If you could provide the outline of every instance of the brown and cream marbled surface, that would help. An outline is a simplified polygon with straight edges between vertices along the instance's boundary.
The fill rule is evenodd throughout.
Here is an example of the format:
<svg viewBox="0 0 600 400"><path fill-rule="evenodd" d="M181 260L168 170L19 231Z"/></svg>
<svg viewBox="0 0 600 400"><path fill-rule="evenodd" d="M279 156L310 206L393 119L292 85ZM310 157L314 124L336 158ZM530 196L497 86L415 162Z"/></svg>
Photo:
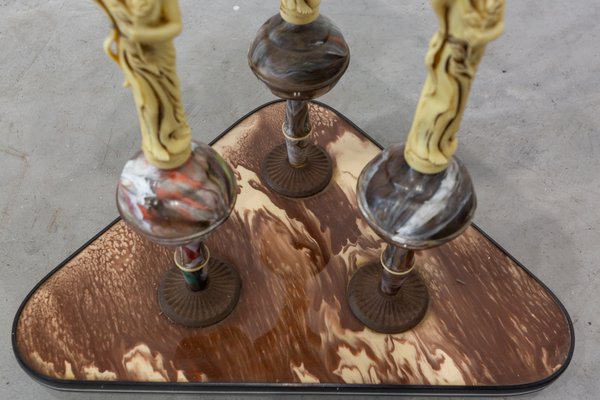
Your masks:
<svg viewBox="0 0 600 400"><path fill-rule="evenodd" d="M360 265L378 257L383 244L361 219L356 207L355 192L356 180L362 168L380 149L334 112L312 103L310 112L314 138L334 159L334 180L323 193L305 200L284 199L268 191L259 178L260 163L265 154L281 141L281 127L284 116L284 103L274 103L249 116L213 145L234 167L239 187L238 202L229 220L206 241L213 254L237 267L242 279L242 292L238 306L227 319L210 328L187 328L173 323L160 313L156 292L160 276L172 266L172 250L151 243L118 222L54 274L32 295L19 316L16 333L16 351L27 367L41 375L55 379L182 382L359 383L423 385L519 385L543 380L561 368L568 358L572 339L567 318L555 300L538 282L474 228L469 228L461 237L439 248L417 253L417 269L426 282L432 299L425 319L412 331L393 335L379 334L365 328L353 317L346 303L345 290L350 276Z"/></svg>

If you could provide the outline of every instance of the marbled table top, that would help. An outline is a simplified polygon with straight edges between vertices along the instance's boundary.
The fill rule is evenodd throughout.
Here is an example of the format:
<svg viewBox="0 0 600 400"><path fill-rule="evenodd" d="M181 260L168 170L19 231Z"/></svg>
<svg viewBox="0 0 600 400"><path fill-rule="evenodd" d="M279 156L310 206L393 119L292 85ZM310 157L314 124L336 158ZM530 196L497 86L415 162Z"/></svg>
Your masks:
<svg viewBox="0 0 600 400"><path fill-rule="evenodd" d="M211 390L340 391L375 392L379 389L400 393L411 391L462 393L475 390L503 393L537 390L557 377L569 363L574 339L569 317L558 301L541 283L473 226L451 243L416 254L417 269L427 284L432 299L426 317L415 329L401 334L380 334L367 329L350 313L344 293L351 274L364 263L378 258L383 245L379 237L370 230L357 211L355 193L356 180L362 168L380 149L354 126L331 109L312 103L310 109L314 138L334 159L333 181L324 192L306 200L285 199L267 190L258 175L262 158L273 147L282 142L283 103L276 102L248 115L212 145L233 165L239 186L238 202L229 220L207 241L212 254L234 265L242 277L242 292L238 306L227 319L210 328L187 328L171 322L159 310L156 291L160 276L172 266L172 249L152 244L118 221L53 273L29 296L16 318L14 336L15 353L27 372L43 383L64 389Z"/></svg>

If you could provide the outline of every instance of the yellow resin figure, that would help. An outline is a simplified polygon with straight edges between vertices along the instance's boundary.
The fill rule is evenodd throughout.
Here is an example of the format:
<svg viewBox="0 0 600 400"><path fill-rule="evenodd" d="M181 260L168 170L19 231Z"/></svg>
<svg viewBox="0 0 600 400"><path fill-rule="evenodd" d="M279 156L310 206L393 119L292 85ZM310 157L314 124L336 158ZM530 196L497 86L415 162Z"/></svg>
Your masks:
<svg viewBox="0 0 600 400"><path fill-rule="evenodd" d="M304 25L312 22L318 18L319 12L320 0L280 0L280 14L283 19L288 22L297 25Z"/></svg>
<svg viewBox="0 0 600 400"><path fill-rule="evenodd" d="M471 84L487 43L497 38L503 32L504 0L432 0L432 6L438 17L440 26L438 31L431 39L425 61L429 71L421 95L405 148L404 156L411 167L421 173L434 174L444 170L457 147L456 133L460 126L461 120L470 90Z"/></svg>
<svg viewBox="0 0 600 400"><path fill-rule="evenodd" d="M142 135L142 149L148 162L162 169L176 168L187 160L191 152L191 131L187 122L181 99L178 77L176 73L176 56L173 40L182 30L182 22L177 0L96 0L108 14L113 24L113 30L104 45L105 51L121 68L125 76L125 86L131 86L136 104Z"/></svg>

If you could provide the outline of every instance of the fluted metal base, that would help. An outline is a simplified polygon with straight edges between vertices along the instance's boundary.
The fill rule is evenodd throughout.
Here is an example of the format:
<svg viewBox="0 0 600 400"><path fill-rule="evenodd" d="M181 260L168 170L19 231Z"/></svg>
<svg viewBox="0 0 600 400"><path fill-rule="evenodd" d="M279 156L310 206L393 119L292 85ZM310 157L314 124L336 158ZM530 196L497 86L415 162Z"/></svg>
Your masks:
<svg viewBox="0 0 600 400"><path fill-rule="evenodd" d="M313 144L309 144L306 149L307 161L302 167L294 167L289 164L286 144L285 143L276 147L268 154L263 162L262 169L262 175L263 179L269 188L281 195L288 197L298 198L307 197L318 193L324 189L329 183L332 177L332 163L330 158L326 151L322 148Z"/></svg>
<svg viewBox="0 0 600 400"><path fill-rule="evenodd" d="M382 265L378 262L373 262L357 270L352 277L347 289L347 297L350 308L355 316L364 324L372 330L383 333L398 333L406 331L417 325L425 316L429 302L429 296L426 286L416 272L409 273L401 287L395 295L389 295L382 292L381 287Z"/></svg>
<svg viewBox="0 0 600 400"><path fill-rule="evenodd" d="M177 323L191 327L202 327L212 325L224 319L233 311L239 299L241 287L241 280L236 270L231 266L215 258L211 258L207 266L208 270L208 280L206 285L202 290L194 291L188 286L180 270L176 267L169 270L163 277L158 290L158 299L161 310L168 318Z"/></svg>

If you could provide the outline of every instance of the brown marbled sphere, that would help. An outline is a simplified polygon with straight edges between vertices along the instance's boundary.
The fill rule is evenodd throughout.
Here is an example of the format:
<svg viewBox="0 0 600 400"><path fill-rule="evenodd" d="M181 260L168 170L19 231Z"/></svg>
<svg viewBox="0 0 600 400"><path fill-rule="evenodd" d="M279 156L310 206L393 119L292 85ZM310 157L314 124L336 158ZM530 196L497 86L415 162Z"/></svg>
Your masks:
<svg viewBox="0 0 600 400"><path fill-rule="evenodd" d="M275 95L284 99L307 100L322 96L334 87L346 70L350 59L349 48L341 32L329 18L321 15L312 23L304 25L296 25L288 23L278 14L269 19L258 31L256 37L249 50L248 59L250 67L257 77L266 84Z"/></svg>

